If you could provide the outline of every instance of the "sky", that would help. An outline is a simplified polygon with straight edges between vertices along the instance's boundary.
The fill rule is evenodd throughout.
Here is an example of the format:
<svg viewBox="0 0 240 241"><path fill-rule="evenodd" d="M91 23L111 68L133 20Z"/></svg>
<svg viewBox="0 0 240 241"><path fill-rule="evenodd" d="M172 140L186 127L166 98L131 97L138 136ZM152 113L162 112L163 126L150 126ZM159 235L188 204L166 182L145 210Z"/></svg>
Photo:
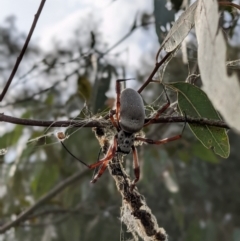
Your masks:
<svg viewBox="0 0 240 241"><path fill-rule="evenodd" d="M43 49L48 50L53 46L53 39L66 43L69 38L70 34L74 30L81 24L85 24L90 15L98 24L98 28L102 35L104 40L110 46L119 40L124 34L128 32L133 22L137 12L140 13L144 11L151 13L153 12L153 1L133 0L114 0L116 1L108 0L70 0L66 1L56 0L47 0L44 7L33 36L33 41L37 42ZM0 0L0 23L2 23L7 16L12 15L16 16L17 19L16 24L18 29L23 31L26 33L28 32L41 0ZM134 66L137 66L138 60L143 52L152 49L154 44L157 48L157 38L153 25L147 34L145 30L138 30L126 41L114 50L117 51L128 47L128 62Z"/></svg>

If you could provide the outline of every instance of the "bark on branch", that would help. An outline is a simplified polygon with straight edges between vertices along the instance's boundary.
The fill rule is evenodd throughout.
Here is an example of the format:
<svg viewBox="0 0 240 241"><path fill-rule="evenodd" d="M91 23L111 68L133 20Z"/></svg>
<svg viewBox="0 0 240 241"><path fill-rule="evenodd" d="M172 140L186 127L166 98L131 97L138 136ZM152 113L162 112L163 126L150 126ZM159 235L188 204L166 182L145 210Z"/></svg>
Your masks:
<svg viewBox="0 0 240 241"><path fill-rule="evenodd" d="M129 232L131 232L134 237L140 237L144 240L153 241L167 241L167 235L163 227L159 227L159 226L155 217L148 206L144 196L140 194L136 186L132 191L131 181L130 177L126 172L122 165L123 159L123 154L117 151L112 160L108 163L108 168L111 175L114 179L116 183L117 188L122 197L121 217L121 221L127 226ZM104 128L95 128L95 134L102 148L105 155L110 145L108 137L108 130Z"/></svg>
<svg viewBox="0 0 240 241"><path fill-rule="evenodd" d="M14 117L6 115L3 114L5 113L0 113L0 122L4 122L28 126L51 127L100 127L106 127L112 124L111 123L111 122L107 120L108 118L91 119L81 120L76 120L56 121L52 121L38 120L19 118ZM184 122L195 124L213 126L229 129L229 127L224 121L207 119L208 118L199 118L188 116L165 116L157 119L152 122L152 124L165 123L186 123ZM151 119L147 118L146 117L145 122L145 123L149 121Z"/></svg>

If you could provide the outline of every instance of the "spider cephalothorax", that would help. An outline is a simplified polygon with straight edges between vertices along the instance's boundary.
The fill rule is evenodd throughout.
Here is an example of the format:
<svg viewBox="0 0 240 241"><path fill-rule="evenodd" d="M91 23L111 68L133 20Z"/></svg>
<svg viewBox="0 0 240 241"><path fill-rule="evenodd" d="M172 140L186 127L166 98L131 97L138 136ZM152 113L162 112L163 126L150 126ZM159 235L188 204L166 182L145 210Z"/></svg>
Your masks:
<svg viewBox="0 0 240 241"><path fill-rule="evenodd" d="M117 151L122 153L125 154L129 154L131 152L132 148L132 147L134 144L135 135L133 133L129 133L125 132L122 130L120 130L117 135L117 145L118 143Z"/></svg>

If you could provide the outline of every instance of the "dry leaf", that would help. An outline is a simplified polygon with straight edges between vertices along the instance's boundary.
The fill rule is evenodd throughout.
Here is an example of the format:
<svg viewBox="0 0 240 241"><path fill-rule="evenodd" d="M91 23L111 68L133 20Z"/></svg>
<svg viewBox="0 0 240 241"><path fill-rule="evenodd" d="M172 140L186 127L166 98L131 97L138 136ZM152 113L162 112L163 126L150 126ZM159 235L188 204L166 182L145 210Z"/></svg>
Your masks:
<svg viewBox="0 0 240 241"><path fill-rule="evenodd" d="M161 49L163 49L167 52L170 52L174 50L178 47L188 34L194 25L194 17L197 5L197 1L194 3L188 8L183 13L173 25L163 42L161 46Z"/></svg>

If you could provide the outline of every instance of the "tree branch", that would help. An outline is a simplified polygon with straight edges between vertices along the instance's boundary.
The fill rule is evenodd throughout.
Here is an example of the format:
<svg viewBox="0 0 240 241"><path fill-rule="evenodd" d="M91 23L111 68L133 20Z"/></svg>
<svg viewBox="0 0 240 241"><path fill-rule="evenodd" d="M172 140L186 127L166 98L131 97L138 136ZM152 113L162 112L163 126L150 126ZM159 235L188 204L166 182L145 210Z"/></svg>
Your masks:
<svg viewBox="0 0 240 241"><path fill-rule="evenodd" d="M144 88L151 82L158 69L159 69L162 64L164 64L167 59L171 56L173 52L170 52L166 54L161 61L156 63L154 68L152 72L149 76L147 80L143 83L143 85L139 88L138 93L141 93Z"/></svg>
<svg viewBox="0 0 240 241"><path fill-rule="evenodd" d="M225 1L220 1L218 2L220 6L229 6L237 8L239 11L240 9L240 5L233 3Z"/></svg>
<svg viewBox="0 0 240 241"><path fill-rule="evenodd" d="M139 25L133 25L133 26L129 31L129 32L125 34L125 35L109 48L104 52L105 53L100 54L99 59L102 58L110 52L124 41L130 36L131 36L131 35L136 29L150 25L156 23L154 22L148 22L144 24L143 23Z"/></svg>
<svg viewBox="0 0 240 241"><path fill-rule="evenodd" d="M88 168L87 170L77 172L60 183L46 194L39 199L35 204L24 211L13 221L11 221L5 224L0 227L0 234L5 232L11 228L16 226L21 222L25 220L31 214L48 200L49 200L62 191L67 187L85 176L88 172Z"/></svg>
<svg viewBox="0 0 240 241"><path fill-rule="evenodd" d="M23 99L18 99L13 102L6 103L5 105L0 106L1 108L14 105L33 100L33 98L49 91L53 89L58 85L64 81L66 81L72 76L78 72L78 70L74 70L74 71L67 75L62 79L57 81L51 86L47 88L41 90L35 93L30 96Z"/></svg>
<svg viewBox="0 0 240 241"><path fill-rule="evenodd" d="M54 121L35 120L31 119L18 118L6 115L3 114L5 113L0 113L0 122L5 122L15 124L28 126L51 127L105 127L111 125L111 121L105 120L109 117L107 116L104 118L97 119L79 120ZM182 123L186 122L192 124L206 125L210 126L214 126L222 128L230 129L228 125L223 121L219 120L213 120L205 118L199 118L188 116L164 116L152 121L152 124L165 123ZM151 119L149 118L145 118L145 123L149 121Z"/></svg>
<svg viewBox="0 0 240 241"><path fill-rule="evenodd" d="M59 218L58 218L54 220L52 220L48 222L41 223L27 224L20 224L20 227L24 227L22 228L27 227L36 228L45 227L51 225L59 225L61 222L66 221L67 217L68 219L70 215L70 213L65 213L64 215Z"/></svg>
<svg viewBox="0 0 240 241"><path fill-rule="evenodd" d="M64 209L62 208L49 210L45 210L35 214L28 217L29 219L33 219L37 218L41 216L45 216L55 214L53 215L62 214L71 213L75 214L79 214L80 210L80 207L76 207L78 208L68 209Z"/></svg>
<svg viewBox="0 0 240 241"><path fill-rule="evenodd" d="M127 174L122 166L122 154L117 154L110 162L108 166L110 173L114 179L117 187L122 197L121 217L121 221L124 222L128 229L134 236L138 235L140 237L144 240L163 241L167 241L167 235L164 229L158 225L156 218L149 208L145 199L138 190L136 186L132 191L131 188L131 179Z"/></svg>
<svg viewBox="0 0 240 241"><path fill-rule="evenodd" d="M0 102L2 101L13 79L15 75L23 57L25 53L29 43L32 35L36 26L38 20L40 16L42 10L46 1L47 0L42 0L39 7L37 12L35 15L34 20L31 27L26 40L22 49L19 56L18 57L15 63L14 67L6 84L0 96Z"/></svg>
<svg viewBox="0 0 240 241"><path fill-rule="evenodd" d="M144 240L163 241L167 241L167 235L164 229L158 226L157 220L151 211L146 202L145 198L141 195L136 186L132 191L131 180L125 171L122 165L123 158L124 154L120 152L116 152L112 160L108 163L108 168L111 175L114 179L116 183L117 188L122 197L121 217L121 221L124 222L127 227L129 232L131 232L134 237L139 236ZM103 144L102 149L105 155L110 145L105 132L105 128L101 128L101 131L95 129L95 135L99 141L100 145ZM106 140L103 142L100 140Z"/></svg>

